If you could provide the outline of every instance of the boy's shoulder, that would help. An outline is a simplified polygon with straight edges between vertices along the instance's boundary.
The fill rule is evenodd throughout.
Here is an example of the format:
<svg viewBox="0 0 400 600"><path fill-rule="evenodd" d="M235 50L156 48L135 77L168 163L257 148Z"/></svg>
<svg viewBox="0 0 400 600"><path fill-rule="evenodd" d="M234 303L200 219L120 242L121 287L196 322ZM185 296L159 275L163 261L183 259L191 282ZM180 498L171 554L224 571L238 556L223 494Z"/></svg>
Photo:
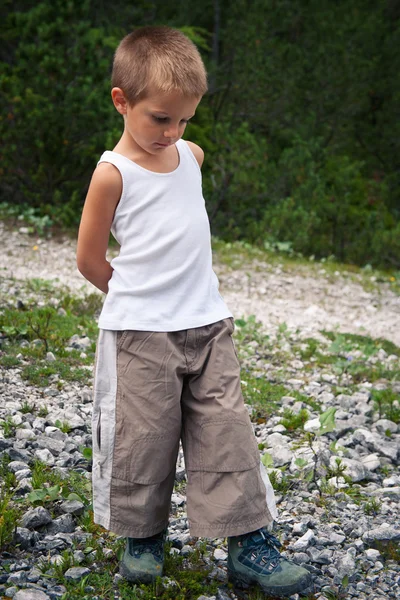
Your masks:
<svg viewBox="0 0 400 600"><path fill-rule="evenodd" d="M202 166L204 159L204 152L201 147L191 141L185 140L196 159L199 164L200 168Z"/></svg>

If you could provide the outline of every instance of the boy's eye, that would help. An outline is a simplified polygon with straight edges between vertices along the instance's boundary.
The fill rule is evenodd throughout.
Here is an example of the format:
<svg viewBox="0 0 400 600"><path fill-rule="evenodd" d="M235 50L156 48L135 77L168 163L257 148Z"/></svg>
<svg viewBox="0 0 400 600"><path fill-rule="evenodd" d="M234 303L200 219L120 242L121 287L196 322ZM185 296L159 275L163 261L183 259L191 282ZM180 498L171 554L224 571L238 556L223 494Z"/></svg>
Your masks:
<svg viewBox="0 0 400 600"><path fill-rule="evenodd" d="M161 117L153 116L153 119L157 122L162 123L166 123L168 121L168 117Z"/></svg>

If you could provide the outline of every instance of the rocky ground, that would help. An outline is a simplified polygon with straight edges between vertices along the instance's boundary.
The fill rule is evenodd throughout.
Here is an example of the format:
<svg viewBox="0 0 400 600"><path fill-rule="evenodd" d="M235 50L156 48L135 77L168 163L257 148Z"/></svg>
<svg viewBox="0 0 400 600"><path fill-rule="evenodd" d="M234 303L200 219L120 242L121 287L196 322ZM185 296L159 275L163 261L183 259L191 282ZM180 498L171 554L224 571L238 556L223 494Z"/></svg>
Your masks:
<svg viewBox="0 0 400 600"><path fill-rule="evenodd" d="M280 515L274 531L282 543L284 555L312 572L315 589L295 598L382 600L400 597L399 528L400 480L398 468L400 456L400 350L392 344L374 342L373 337L383 337L399 343L399 298L388 289L367 291L346 274L336 274L334 283L322 272L318 278L259 263L254 271L218 266L222 287L238 319L235 339L242 364L243 391L254 425L261 456L275 488ZM22 377L26 354L17 365L0 367L0 473L11 497L0 496L0 547L7 523L14 517L17 529L0 556L0 597L22 600L117 598L213 598L227 600L237 597L258 598L256 591L239 592L228 585L226 573L227 545L224 539L199 541L190 537L185 512L185 473L183 456L179 456L169 532L171 547L166 577L158 590L123 588L115 560L122 541L93 526L90 517L90 464L92 392L84 378L69 382L54 373L45 386L33 385ZM39 286L29 292L22 281L37 277L65 285L78 294L88 290L73 266L72 242L38 242L23 234L14 234L3 245L3 278L0 285L1 308L42 300ZM86 359L92 352L92 340L81 329L66 345ZM205 569L200 591L190 582L185 593L178 570ZM336 325L341 330L367 334L373 338L337 335ZM63 315L62 303L55 294L53 306ZM33 347L37 341L20 341L21 348ZM6 335L0 353L7 355ZM48 352L43 362L53 361ZM101 577L109 576L107 587Z"/></svg>

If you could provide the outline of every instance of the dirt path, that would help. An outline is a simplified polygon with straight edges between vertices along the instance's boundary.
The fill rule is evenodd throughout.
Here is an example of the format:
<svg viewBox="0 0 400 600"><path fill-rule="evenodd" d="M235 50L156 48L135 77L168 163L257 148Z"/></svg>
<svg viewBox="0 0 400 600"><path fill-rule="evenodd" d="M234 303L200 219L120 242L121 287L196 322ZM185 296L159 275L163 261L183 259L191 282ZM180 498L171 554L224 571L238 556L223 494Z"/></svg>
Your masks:
<svg viewBox="0 0 400 600"><path fill-rule="evenodd" d="M286 323L288 327L301 330L303 335L311 335L322 329L345 331L389 339L400 346L400 297L394 294L385 283L375 286L373 291L367 291L352 277L342 273L328 274L322 269L306 269L303 265L296 273L263 263L258 263L255 268L249 265L235 269L219 264L214 265L220 280L221 291L228 305L236 317L254 315L264 323L266 330L274 330L280 323ZM38 240L18 231L10 232L0 223L1 244L0 249L1 266L0 276L19 279L36 278L48 280L67 286L76 293L95 290L78 272L75 265L75 243L69 239L59 240Z"/></svg>

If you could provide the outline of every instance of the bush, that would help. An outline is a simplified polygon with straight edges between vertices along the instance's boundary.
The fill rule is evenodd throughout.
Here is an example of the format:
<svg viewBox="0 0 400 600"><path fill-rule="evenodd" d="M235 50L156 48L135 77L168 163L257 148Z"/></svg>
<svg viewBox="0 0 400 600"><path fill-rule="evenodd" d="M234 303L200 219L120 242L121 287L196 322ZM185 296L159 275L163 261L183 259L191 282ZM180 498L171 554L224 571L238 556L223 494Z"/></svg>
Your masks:
<svg viewBox="0 0 400 600"><path fill-rule="evenodd" d="M5 26L7 44L14 48L12 59L1 63L0 88L1 99L7 113L0 121L2 175L0 192L2 201L17 203L29 202L32 207L40 206L43 214L51 214L53 220L69 224L76 223L88 183L89 176L109 139L117 136L121 128L109 99L109 82L106 74L109 70L113 52L119 38L107 35L103 28L91 26L89 2L55 0L51 3L41 1L26 12L10 12Z"/></svg>

